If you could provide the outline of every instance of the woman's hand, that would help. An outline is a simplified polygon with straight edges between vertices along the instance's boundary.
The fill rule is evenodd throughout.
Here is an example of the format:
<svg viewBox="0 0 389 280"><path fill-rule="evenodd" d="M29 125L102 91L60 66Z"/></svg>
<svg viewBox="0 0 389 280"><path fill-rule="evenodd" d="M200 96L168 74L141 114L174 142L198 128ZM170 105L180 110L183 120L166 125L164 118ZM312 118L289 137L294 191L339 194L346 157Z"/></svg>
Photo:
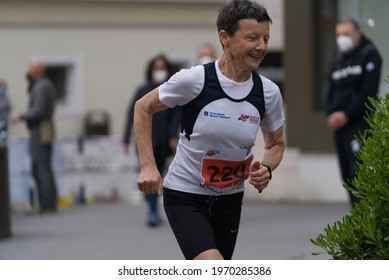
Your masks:
<svg viewBox="0 0 389 280"><path fill-rule="evenodd" d="M252 165L251 168L251 172L249 180L250 185L251 184L260 192L268 186L270 179L270 174L267 168L260 163L259 161L255 161Z"/></svg>
<svg viewBox="0 0 389 280"><path fill-rule="evenodd" d="M158 195L162 194L162 183L163 181L161 176L157 168L155 167L144 167L143 169L142 167L140 174L138 178L137 183L139 190L147 194L158 194Z"/></svg>

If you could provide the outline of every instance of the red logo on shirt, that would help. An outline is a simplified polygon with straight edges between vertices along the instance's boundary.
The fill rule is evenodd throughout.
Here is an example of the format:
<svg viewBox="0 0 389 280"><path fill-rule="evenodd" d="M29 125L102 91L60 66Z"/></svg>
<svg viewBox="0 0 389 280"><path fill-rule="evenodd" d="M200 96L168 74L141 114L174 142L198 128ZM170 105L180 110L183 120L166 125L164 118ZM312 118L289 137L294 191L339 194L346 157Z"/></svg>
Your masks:
<svg viewBox="0 0 389 280"><path fill-rule="evenodd" d="M240 120L244 122L248 120L250 116L249 115L241 114L241 116L237 119Z"/></svg>
<svg viewBox="0 0 389 280"><path fill-rule="evenodd" d="M248 120L249 120L249 123L255 124L259 124L259 117L253 116L242 114L241 115L238 119L239 120L245 122Z"/></svg>

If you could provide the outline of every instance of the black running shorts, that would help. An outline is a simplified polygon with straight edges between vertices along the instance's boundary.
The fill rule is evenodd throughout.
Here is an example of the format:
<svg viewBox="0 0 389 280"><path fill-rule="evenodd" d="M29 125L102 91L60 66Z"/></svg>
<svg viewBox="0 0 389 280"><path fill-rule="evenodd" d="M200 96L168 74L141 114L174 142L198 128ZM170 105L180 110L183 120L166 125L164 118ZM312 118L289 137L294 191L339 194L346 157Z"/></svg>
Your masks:
<svg viewBox="0 0 389 280"><path fill-rule="evenodd" d="M243 192L230 195L216 196L201 195L177 191L175 190L164 188L163 194L165 211L171 227L174 233L180 247L186 259L192 259L204 251L211 249L218 249L225 259L231 259L234 250L239 228L243 196Z"/></svg>

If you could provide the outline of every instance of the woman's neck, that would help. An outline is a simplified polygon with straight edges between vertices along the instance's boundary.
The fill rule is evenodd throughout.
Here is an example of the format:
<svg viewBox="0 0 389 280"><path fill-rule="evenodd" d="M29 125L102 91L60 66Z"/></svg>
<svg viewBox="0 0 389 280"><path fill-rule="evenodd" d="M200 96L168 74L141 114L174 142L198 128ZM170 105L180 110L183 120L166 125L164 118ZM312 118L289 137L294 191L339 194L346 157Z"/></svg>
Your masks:
<svg viewBox="0 0 389 280"><path fill-rule="evenodd" d="M223 75L228 78L234 81L239 82L244 82L248 80L251 76L251 71L249 71L236 64L233 59L229 58L227 55L223 54L223 56L219 59L218 64L220 70Z"/></svg>

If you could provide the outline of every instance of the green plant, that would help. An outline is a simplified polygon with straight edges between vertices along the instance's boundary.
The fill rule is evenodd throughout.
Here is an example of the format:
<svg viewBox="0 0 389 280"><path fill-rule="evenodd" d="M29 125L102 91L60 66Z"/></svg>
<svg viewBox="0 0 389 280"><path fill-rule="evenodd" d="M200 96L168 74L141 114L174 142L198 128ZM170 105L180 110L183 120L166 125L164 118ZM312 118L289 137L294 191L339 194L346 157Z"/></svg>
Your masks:
<svg viewBox="0 0 389 280"><path fill-rule="evenodd" d="M370 105L367 111L366 119L370 127L366 132L358 137L363 146L357 154L357 156L360 161L357 165L357 177L351 181L353 188L344 183L345 188L352 191L355 195L361 198L361 200L350 213L332 225L328 225L324 230L324 234L319 234L315 240L311 239L313 244L322 248L334 259L347 259L357 260L362 259L366 260L389 259L389 95L375 99L369 99Z"/></svg>

